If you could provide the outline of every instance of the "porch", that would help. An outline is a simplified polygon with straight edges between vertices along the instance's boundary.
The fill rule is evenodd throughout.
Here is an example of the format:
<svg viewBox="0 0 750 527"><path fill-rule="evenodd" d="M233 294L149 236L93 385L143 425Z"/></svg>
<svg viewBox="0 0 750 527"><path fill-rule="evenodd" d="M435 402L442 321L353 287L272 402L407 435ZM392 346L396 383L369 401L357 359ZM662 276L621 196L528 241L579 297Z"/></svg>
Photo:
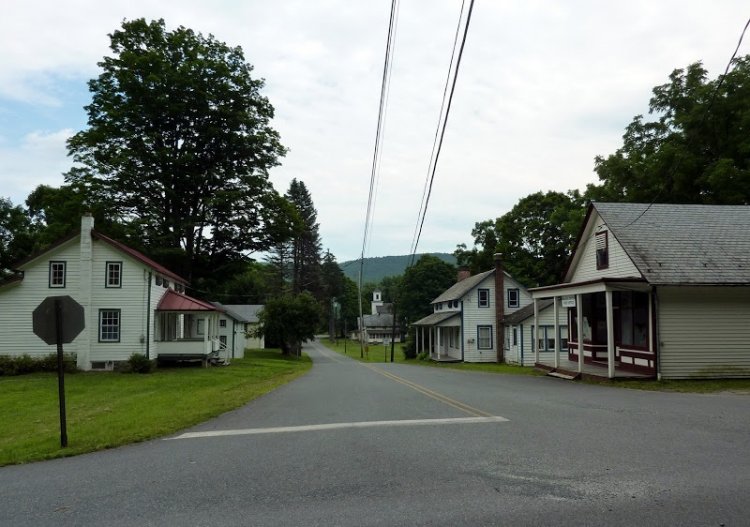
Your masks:
<svg viewBox="0 0 750 527"><path fill-rule="evenodd" d="M415 328L416 348L417 353L428 353L431 360L438 362L459 362L463 361L461 346L461 325L458 311L430 315L414 323Z"/></svg>
<svg viewBox="0 0 750 527"><path fill-rule="evenodd" d="M568 352L564 351L558 355L557 365L555 361L554 355L549 353L542 355L539 360L534 366L537 369L545 371L549 373L557 373L567 377L576 379L580 378L585 379L607 379L611 378L616 379L645 379L654 378L653 374L641 373L615 368L614 377L609 377L607 362L598 362L586 361L580 364L578 360L570 360Z"/></svg>
<svg viewBox="0 0 750 527"><path fill-rule="evenodd" d="M537 352L534 364L539 368L567 373L573 376L588 376L604 378L654 378L657 371L655 319L654 299L649 286L641 280L629 279L604 279L587 282L565 284L539 288L532 291L535 306L542 299L552 299L555 313L561 308L566 309L570 334L566 350L542 360Z"/></svg>

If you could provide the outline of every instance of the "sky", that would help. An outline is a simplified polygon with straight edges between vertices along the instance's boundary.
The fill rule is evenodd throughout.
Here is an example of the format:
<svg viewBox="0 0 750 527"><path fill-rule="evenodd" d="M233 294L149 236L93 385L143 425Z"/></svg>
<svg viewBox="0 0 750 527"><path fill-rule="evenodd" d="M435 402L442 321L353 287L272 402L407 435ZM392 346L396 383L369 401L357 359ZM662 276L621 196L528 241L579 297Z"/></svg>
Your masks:
<svg viewBox="0 0 750 527"><path fill-rule="evenodd" d="M390 5L388 0L159 0L3 0L0 21L0 195L20 205L38 184L60 186L70 165L65 140L87 126L84 106L91 101L86 82L100 73L96 63L109 53L109 36L126 18L164 19L169 30L183 25L233 46L241 46L257 77L265 79L264 93L276 109L273 123L289 152L269 174L274 187L283 194L294 177L306 183L317 210L323 247L343 262L361 255ZM596 155L610 155L622 144L622 133L635 115L647 113L652 87L666 83L671 71L701 60L713 79L723 72L750 12L746 1L632 0L625 2L476 0L453 102L418 252L452 252L460 242L471 246L474 223L503 215L520 199L538 191L582 189L598 180L593 170ZM410 253L462 0L400 0L373 220L365 257ZM749 41L741 46L739 55L750 54Z"/></svg>

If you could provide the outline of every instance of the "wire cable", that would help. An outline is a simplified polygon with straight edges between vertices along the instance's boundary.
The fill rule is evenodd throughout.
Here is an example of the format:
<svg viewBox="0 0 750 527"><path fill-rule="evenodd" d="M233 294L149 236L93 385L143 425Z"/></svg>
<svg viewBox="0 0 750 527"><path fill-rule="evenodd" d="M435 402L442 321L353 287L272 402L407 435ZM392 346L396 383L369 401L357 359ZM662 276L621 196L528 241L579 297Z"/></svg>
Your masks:
<svg viewBox="0 0 750 527"><path fill-rule="evenodd" d="M421 235L432 191L437 166L442 147L443 142L454 94L462 57L466 41L474 4L474 0L471 0L469 7L463 34L461 45L459 50L449 96L442 125L437 149L435 154L427 193L417 236L412 251L412 262L416 253Z"/></svg>

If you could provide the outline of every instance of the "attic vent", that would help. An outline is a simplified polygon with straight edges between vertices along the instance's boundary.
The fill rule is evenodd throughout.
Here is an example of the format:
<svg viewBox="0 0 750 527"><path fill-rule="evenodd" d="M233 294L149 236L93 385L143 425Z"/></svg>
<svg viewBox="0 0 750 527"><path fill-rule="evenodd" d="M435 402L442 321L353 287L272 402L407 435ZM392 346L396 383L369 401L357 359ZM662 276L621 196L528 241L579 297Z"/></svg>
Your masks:
<svg viewBox="0 0 750 527"><path fill-rule="evenodd" d="M595 236L596 258L596 268L599 270L608 268L608 231L597 232Z"/></svg>

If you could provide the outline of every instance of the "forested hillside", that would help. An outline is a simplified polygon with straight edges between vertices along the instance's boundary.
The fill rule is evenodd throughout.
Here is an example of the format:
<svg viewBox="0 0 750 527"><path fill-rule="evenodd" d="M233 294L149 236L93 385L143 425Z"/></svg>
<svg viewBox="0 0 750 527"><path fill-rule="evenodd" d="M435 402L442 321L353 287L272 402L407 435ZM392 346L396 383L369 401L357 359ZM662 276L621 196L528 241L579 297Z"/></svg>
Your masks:
<svg viewBox="0 0 750 527"><path fill-rule="evenodd" d="M397 276L403 274L411 259L411 255L401 255L397 256L372 257L364 259L364 275L363 282L380 282L384 277L393 276ZM357 281L360 267L359 259L340 263L340 266L346 276L353 280ZM429 253L448 263L455 265L457 260L451 253ZM414 259L415 263L423 255L419 253Z"/></svg>

